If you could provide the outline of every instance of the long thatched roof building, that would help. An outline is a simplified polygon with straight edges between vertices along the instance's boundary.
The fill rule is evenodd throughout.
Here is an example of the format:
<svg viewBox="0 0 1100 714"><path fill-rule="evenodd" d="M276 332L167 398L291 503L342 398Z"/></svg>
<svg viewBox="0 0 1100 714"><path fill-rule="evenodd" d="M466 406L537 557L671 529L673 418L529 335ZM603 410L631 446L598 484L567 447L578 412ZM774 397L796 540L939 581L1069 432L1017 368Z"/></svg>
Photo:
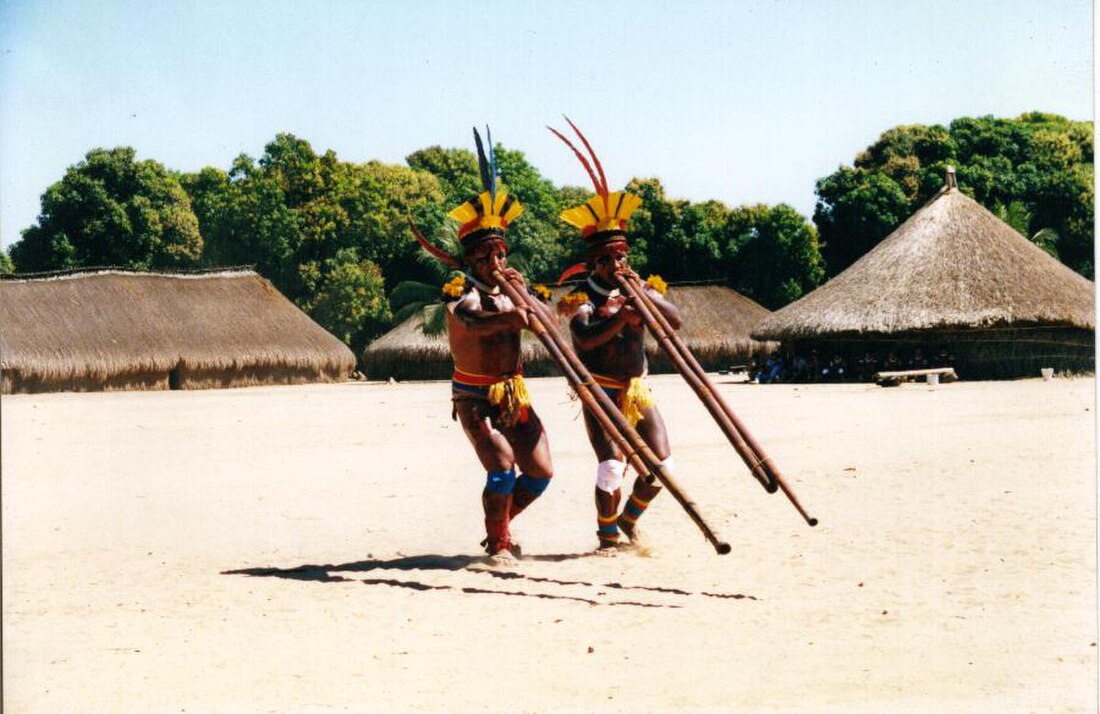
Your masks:
<svg viewBox="0 0 1100 714"><path fill-rule="evenodd" d="M0 386L3 392L80 391L131 389L192 389L344 380L355 371L355 359L351 350L313 321L273 287L271 283L251 270L196 274L155 274L105 270L37 278L10 277L0 281Z"/></svg>
<svg viewBox="0 0 1100 714"><path fill-rule="evenodd" d="M826 284L763 320L752 332L757 339L781 341L787 346L850 354L900 349L945 350L953 354L960 377L1003 377L1038 374L1039 366L1071 371L1094 370L1095 285L1060 263L958 189L953 170L949 168L945 185L938 194L861 259Z"/></svg>
<svg viewBox="0 0 1100 714"><path fill-rule="evenodd" d="M679 335L704 367L710 369L746 362L756 355L773 351L779 345L752 339L748 332L770 312L750 299L727 287L712 285L670 286L667 298L679 307L684 323ZM451 377L453 366L446 333L426 335L423 330L423 313L411 317L369 345L363 354L363 367L369 379L447 379ZM545 349L532 334L523 334L524 373L529 376L556 375L560 372ZM652 339L647 339L647 351L651 373L674 372L673 365ZM556 302L569 288L554 288L551 299ZM568 324L562 319L558 328L568 341Z"/></svg>

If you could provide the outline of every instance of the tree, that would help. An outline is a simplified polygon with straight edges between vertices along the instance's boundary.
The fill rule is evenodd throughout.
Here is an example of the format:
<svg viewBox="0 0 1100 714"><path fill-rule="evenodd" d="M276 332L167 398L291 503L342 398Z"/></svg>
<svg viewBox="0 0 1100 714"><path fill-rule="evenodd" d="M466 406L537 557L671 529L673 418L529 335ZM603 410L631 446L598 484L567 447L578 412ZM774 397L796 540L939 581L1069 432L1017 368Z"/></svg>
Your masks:
<svg viewBox="0 0 1100 714"><path fill-rule="evenodd" d="M944 166L955 165L960 189L993 212L1020 204L1006 215L1029 215L1029 226L1013 226L1049 252L1055 251L1051 236L1057 235L1057 257L1090 279L1093 273L1093 131L1091 122L1075 122L1056 115L1032 112L1011 120L991 117L957 118L947 127L914 125L897 127L884 132L877 141L856 157L854 168L840 167L837 172L818 181L818 202L814 219L820 233L830 274L837 273L885 237L884 227L915 212L943 186ZM904 195L905 206L898 205L897 195ZM881 179L892 181L897 191Z"/></svg>
<svg viewBox="0 0 1100 714"><path fill-rule="evenodd" d="M720 266L724 228L729 216L729 209L719 201L711 200L700 203L682 202L679 212L679 230L673 234L682 239L679 245L661 239L660 235L656 237L650 249L650 260L653 265L660 265L661 276L669 280L706 280L726 277Z"/></svg>
<svg viewBox="0 0 1100 714"><path fill-rule="evenodd" d="M645 179L631 179L625 190L639 196L643 201L628 222L627 232L630 245L630 264L640 274L660 272L666 268L660 261L663 255L667 255L669 246L682 244L684 239L680 223L680 210L683 204L667 200L663 186L657 177ZM668 275L663 277L676 281L679 276Z"/></svg>
<svg viewBox="0 0 1100 714"><path fill-rule="evenodd" d="M384 291L384 283L381 270L375 263L362 260L354 249L341 249L331 258L318 262L310 262L299 266L308 295L302 306L316 321L348 345L358 357L369 342L391 323L392 315Z"/></svg>
<svg viewBox="0 0 1100 714"><path fill-rule="evenodd" d="M473 196L478 195L482 190L479 177L476 157L471 151L455 148L445 149L437 145L414 152L406 157L406 162L410 168L431 173L438 179L447 204L457 205Z"/></svg>
<svg viewBox="0 0 1100 714"><path fill-rule="evenodd" d="M569 249L568 242L569 226L559 219L563 207L558 189L533 166L529 163L523 153L497 145L495 149L496 160L504 187L524 205L524 212L507 230L510 261L521 263L526 274L533 280L555 280L564 266Z"/></svg>
<svg viewBox="0 0 1100 714"><path fill-rule="evenodd" d="M6 251L0 250L0 274L8 274L13 273L15 269L14 264Z"/></svg>
<svg viewBox="0 0 1100 714"><path fill-rule="evenodd" d="M726 244L722 262L732 287L770 309L777 309L801 297L822 283L825 273L816 232L803 216L785 203L772 207L759 204L752 206L743 206L730 212L723 229Z"/></svg>
<svg viewBox="0 0 1100 714"><path fill-rule="evenodd" d="M385 295L386 286L429 274L416 259L417 250L405 224L405 216L441 215L442 192L438 180L427 172L371 161L361 165L340 161L332 150L318 155L308 142L286 133L277 135L257 162L246 155L238 156L228 173L212 167L184 177L207 239L204 260L208 265L251 264L320 324L349 344L358 354L367 341L391 323L391 309Z"/></svg>
<svg viewBox="0 0 1100 714"><path fill-rule="evenodd" d="M860 169L842 167L839 171L817 182L816 192L818 197L813 218L819 232L821 253L830 276L840 273L873 247L899 225L910 214L910 204L903 189L891 178L881 173Z"/></svg>
<svg viewBox="0 0 1100 714"><path fill-rule="evenodd" d="M350 218L350 243L356 247L362 257L383 267L387 286L391 287L403 280L425 279L431 276L417 256L419 250L408 229L406 217L412 218L417 225L438 224L442 222L444 194L438 179L429 172L371 161L351 167L350 174L353 184L342 199Z"/></svg>
<svg viewBox="0 0 1100 714"><path fill-rule="evenodd" d="M235 159L228 173L208 167L198 173L184 176L182 182L192 197L205 241L203 261L207 266L252 265L293 301L304 294L295 259L302 240L298 214L288 206L285 193L277 180L266 175L264 169L243 153Z"/></svg>
<svg viewBox="0 0 1100 714"><path fill-rule="evenodd" d="M126 147L112 149L93 149L82 162L69 168L62 179L48 188L42 197L41 212L35 225L23 231L22 240L12 245L11 256L20 271L38 271L87 266L108 265L140 269L190 267L198 264L203 246L198 223L187 194L176 177L160 164L152 160L136 161L134 149Z"/></svg>

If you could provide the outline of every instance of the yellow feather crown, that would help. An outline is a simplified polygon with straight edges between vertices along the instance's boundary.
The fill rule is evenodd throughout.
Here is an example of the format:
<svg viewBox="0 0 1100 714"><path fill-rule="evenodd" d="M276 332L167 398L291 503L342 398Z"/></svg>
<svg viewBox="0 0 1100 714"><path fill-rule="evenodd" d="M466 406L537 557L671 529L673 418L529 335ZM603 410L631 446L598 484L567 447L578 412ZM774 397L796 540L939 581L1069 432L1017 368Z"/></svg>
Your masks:
<svg viewBox="0 0 1100 714"><path fill-rule="evenodd" d="M486 191L456 207L448 215L460 222L459 238L463 239L473 232L484 230L502 235L507 225L522 213L523 208L519 201L502 189L497 189L496 200L492 200L490 192Z"/></svg>
<svg viewBox="0 0 1100 714"><path fill-rule="evenodd" d="M606 204L602 196L597 195L582 205L563 211L560 216L563 220L581 230L583 237L610 230L622 230L632 214L642 203L642 199L634 194L623 192L614 192L607 195Z"/></svg>

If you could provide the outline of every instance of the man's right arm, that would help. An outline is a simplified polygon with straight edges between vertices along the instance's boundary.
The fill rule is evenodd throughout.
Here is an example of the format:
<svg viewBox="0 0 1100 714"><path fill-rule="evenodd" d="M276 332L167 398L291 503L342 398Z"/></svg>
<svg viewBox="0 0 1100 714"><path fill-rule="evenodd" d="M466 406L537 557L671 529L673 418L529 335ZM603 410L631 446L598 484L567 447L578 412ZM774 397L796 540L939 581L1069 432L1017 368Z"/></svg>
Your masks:
<svg viewBox="0 0 1100 714"><path fill-rule="evenodd" d="M630 313L627 309L620 309L605 319L596 319L590 306L582 306L572 319L570 325L577 347L584 351L589 351L607 343L619 333L629 321Z"/></svg>
<svg viewBox="0 0 1100 714"><path fill-rule="evenodd" d="M487 336L505 332L517 332L528 327L528 316L525 308L517 308L503 312L491 312L459 303L453 310L455 317L459 319L471 334L482 336Z"/></svg>

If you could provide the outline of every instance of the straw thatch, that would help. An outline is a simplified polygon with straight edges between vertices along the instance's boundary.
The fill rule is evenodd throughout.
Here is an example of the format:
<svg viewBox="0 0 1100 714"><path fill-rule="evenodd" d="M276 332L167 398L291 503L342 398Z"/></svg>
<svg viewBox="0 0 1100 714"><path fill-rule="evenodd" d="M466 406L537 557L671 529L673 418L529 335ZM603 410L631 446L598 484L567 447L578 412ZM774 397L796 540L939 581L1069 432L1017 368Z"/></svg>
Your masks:
<svg viewBox="0 0 1100 714"><path fill-rule="evenodd" d="M670 286L667 298L679 307L684 323L679 335L704 367L710 369L749 362L755 355L773 351L778 345L751 339L748 331L770 311L725 286ZM446 334L427 336L422 331L423 319L421 315L414 315L369 345L363 356L364 371L370 379L450 379L453 365ZM537 338L525 332L523 336L524 373L530 377L561 374ZM647 351L651 373L673 372L672 364L652 339L647 339ZM569 288L555 288L552 299L555 303ZM558 327L568 341L568 324L562 319Z"/></svg>
<svg viewBox="0 0 1100 714"><path fill-rule="evenodd" d="M926 352L943 349L954 354L960 376L1011 376L1038 373L1037 364L1067 370L1092 370L1094 365L1095 285L1058 262L958 189L949 169L947 185L938 194L872 250L830 282L766 318L751 332L756 339L779 340L787 346L848 353L919 346Z"/></svg>
<svg viewBox="0 0 1100 714"><path fill-rule="evenodd" d="M131 389L192 389L342 380L354 373L355 361L352 351L310 319L263 278L250 270L187 275L137 273L113 270L95 272L0 281L0 387L4 393L71 390L80 391Z"/></svg>

